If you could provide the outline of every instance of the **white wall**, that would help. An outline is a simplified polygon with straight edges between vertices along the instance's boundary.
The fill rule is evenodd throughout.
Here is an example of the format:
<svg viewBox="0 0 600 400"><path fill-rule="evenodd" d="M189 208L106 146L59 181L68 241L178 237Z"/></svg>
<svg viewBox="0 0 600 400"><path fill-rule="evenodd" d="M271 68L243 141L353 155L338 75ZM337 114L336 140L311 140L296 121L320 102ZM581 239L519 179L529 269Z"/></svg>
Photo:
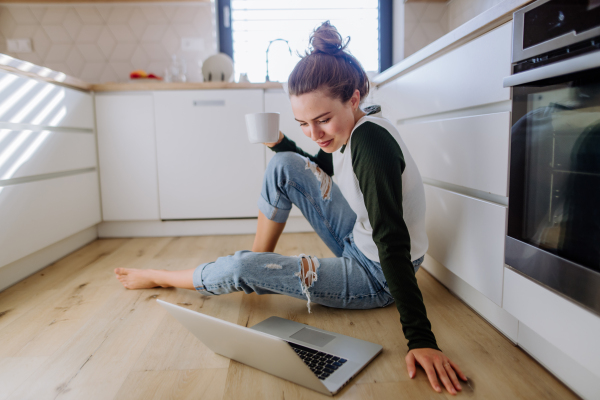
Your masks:
<svg viewBox="0 0 600 400"><path fill-rule="evenodd" d="M188 80L193 81L201 80L198 62L217 52L216 34L214 12L214 2L204 1L185 3L134 3L67 4L0 4L0 52L31 63L44 66L93 83L128 81L130 72L139 68L163 77L166 68L171 62L171 54L177 54L187 60ZM30 38L33 46L33 53L8 53L6 39L16 39ZM181 51L181 41L184 36L203 39L204 48L199 51Z"/></svg>
<svg viewBox="0 0 600 400"><path fill-rule="evenodd" d="M451 0L444 3L422 2L412 2L405 4L401 1L395 1L394 7L402 3L404 18L403 58L409 56L424 47L483 12L505 0ZM394 63L399 62L402 58L396 59L396 51L394 57ZM396 14L393 22L396 24ZM395 25L395 30L400 28ZM398 21L402 21L399 16Z"/></svg>
<svg viewBox="0 0 600 400"><path fill-rule="evenodd" d="M445 15L448 32L454 29L483 12L498 4L502 3L505 0L450 0L447 4L446 17Z"/></svg>
<svg viewBox="0 0 600 400"><path fill-rule="evenodd" d="M392 60L393 64L400 62L404 57L405 33L405 20L404 9L405 5L404 0L394 0L393 5L393 51Z"/></svg>

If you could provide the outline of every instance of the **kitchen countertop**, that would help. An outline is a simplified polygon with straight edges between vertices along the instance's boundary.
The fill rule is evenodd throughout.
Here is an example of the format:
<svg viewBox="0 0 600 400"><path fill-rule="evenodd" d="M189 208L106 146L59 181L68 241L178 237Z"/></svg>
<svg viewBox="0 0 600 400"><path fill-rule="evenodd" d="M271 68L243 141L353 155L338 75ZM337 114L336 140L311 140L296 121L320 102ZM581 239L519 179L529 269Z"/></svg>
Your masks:
<svg viewBox="0 0 600 400"><path fill-rule="evenodd" d="M380 86L405 74L464 44L469 41L511 20L514 12L531 2L534 0L505 0L475 17L391 67L374 77L373 82L375 86Z"/></svg>
<svg viewBox="0 0 600 400"><path fill-rule="evenodd" d="M154 82L145 80L138 82L116 83L108 83L91 85L91 90L95 92L135 91L179 90L198 90L221 89L282 89L282 82L248 83L224 82L179 82L167 83L158 81Z"/></svg>
<svg viewBox="0 0 600 400"><path fill-rule="evenodd" d="M185 90L235 89L282 89L282 82L247 83L225 82L189 82L183 83L179 82L169 83L145 80L137 82L92 84L51 69L33 64L26 61L19 60L4 54L0 54L0 69L38 79L63 86L85 91L104 92L129 91Z"/></svg>
<svg viewBox="0 0 600 400"><path fill-rule="evenodd" d="M36 65L26 61L19 60L4 54L0 54L0 69L34 78L64 86L85 91L91 91L92 85L77 78L72 77L60 72L52 70L48 68Z"/></svg>

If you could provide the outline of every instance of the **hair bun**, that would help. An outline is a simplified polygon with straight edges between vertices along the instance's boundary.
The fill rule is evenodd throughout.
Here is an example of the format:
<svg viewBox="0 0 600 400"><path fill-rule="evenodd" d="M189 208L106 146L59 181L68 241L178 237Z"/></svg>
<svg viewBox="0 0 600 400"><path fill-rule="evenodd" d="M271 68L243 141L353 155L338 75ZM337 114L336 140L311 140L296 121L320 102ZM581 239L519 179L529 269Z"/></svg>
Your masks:
<svg viewBox="0 0 600 400"><path fill-rule="evenodd" d="M329 21L325 21L317 28L313 32L310 37L309 42L312 47L312 53L318 52L336 56L341 56L346 55L344 51L349 42L349 37L344 44L342 37L334 26L331 25Z"/></svg>

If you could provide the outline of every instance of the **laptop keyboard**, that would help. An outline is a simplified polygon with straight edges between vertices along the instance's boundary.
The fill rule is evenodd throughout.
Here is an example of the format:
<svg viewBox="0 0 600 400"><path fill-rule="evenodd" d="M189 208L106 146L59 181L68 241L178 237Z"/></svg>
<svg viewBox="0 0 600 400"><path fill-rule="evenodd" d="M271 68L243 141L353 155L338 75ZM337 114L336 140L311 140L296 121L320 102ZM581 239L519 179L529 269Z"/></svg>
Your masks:
<svg viewBox="0 0 600 400"><path fill-rule="evenodd" d="M323 380L327 378L346 362L347 360L333 355L305 347L291 342L287 342L307 365L319 379Z"/></svg>

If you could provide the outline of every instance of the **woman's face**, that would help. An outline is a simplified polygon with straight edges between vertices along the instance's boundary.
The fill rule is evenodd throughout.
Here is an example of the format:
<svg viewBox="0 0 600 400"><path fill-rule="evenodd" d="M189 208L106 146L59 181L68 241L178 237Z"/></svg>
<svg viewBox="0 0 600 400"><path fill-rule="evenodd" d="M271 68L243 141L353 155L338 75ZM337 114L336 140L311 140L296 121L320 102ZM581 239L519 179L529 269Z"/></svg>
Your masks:
<svg viewBox="0 0 600 400"><path fill-rule="evenodd" d="M305 135L309 137L319 145L324 152L332 153L341 148L348 140L357 120L360 118L359 113L363 115L362 111L358 108L360 100L360 94L357 89L351 99L345 103L338 99L331 98L325 91L319 90L297 96L292 95L290 99L295 118L300 125Z"/></svg>

